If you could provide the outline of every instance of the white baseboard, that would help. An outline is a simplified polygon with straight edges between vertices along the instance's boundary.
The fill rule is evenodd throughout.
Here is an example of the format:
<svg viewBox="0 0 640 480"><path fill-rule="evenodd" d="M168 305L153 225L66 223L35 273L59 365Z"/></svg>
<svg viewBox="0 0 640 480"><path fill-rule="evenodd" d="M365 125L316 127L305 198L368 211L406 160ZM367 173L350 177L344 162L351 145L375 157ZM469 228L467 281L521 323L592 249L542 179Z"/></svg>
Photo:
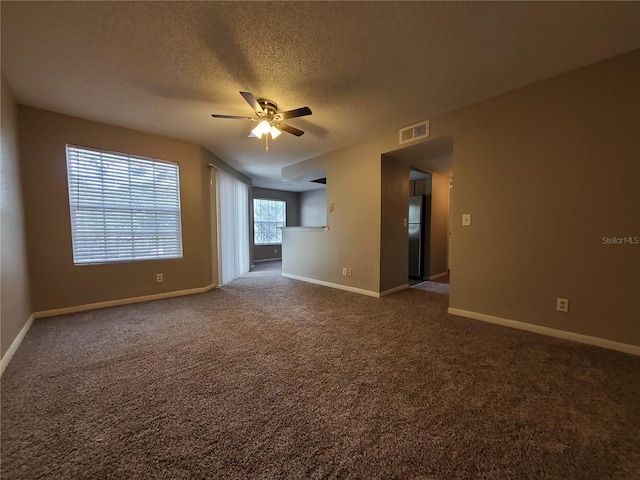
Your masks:
<svg viewBox="0 0 640 480"><path fill-rule="evenodd" d="M282 257L278 257L274 258L264 259L258 260L254 260L254 263L258 263L265 262L275 261L282 260Z"/></svg>
<svg viewBox="0 0 640 480"><path fill-rule="evenodd" d="M43 318L97 309L131 304L163 299L194 294L203 293L216 288L216 284L211 284L204 287L200 287L192 289L181 290L135 297L107 301L48 310L33 313L34 318Z"/></svg>
<svg viewBox="0 0 640 480"><path fill-rule="evenodd" d="M439 278L441 278L447 276L449 272L447 271L434 275L430 276L429 279L430 280L435 280Z"/></svg>
<svg viewBox="0 0 640 480"><path fill-rule="evenodd" d="M24 325L0 361L0 376L1 376L25 337L27 332L32 324L34 319L34 315L32 313Z"/></svg>
<svg viewBox="0 0 640 480"><path fill-rule="evenodd" d="M596 346L640 356L640 346L621 343L609 340L551 328L503 318L480 313L453 308L448 308L448 313L450 314L482 321L527 331L544 335Z"/></svg>
<svg viewBox="0 0 640 480"><path fill-rule="evenodd" d="M281 273L283 277L289 278L306 282L328 287L347 291L377 298L380 298L381 294L377 292L367 290L349 286L310 278L285 273Z"/></svg>
<svg viewBox="0 0 640 480"><path fill-rule="evenodd" d="M408 284L401 285L385 291L381 292L380 293L380 297L386 296L409 288L409 284L407 283Z"/></svg>

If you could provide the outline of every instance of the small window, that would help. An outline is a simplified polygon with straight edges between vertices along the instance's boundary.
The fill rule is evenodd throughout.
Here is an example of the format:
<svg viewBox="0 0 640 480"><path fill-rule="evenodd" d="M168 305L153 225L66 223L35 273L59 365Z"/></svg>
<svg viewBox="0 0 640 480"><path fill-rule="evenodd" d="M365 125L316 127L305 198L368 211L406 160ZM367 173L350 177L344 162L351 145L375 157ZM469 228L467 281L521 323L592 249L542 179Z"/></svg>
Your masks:
<svg viewBox="0 0 640 480"><path fill-rule="evenodd" d="M178 165L170 162L148 159L125 154L101 151L67 145L66 152L74 264L86 264L158 259L182 258L182 251L179 170Z"/></svg>
<svg viewBox="0 0 640 480"><path fill-rule="evenodd" d="M277 200L259 199L254 199L254 243L257 245L282 244L282 228L286 226L286 202Z"/></svg>

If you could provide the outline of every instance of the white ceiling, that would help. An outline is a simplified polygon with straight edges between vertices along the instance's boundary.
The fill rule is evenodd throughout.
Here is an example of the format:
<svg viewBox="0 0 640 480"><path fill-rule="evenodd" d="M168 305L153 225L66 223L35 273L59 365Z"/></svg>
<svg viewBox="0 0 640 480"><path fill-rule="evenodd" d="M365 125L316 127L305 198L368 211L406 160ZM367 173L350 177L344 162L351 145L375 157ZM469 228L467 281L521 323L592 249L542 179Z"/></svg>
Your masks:
<svg viewBox="0 0 640 480"><path fill-rule="evenodd" d="M58 112L198 143L253 179L256 186L297 190L280 182L280 168L480 100L640 47L640 2L531 2L132 2L1 2L2 74L20 103ZM287 121L307 133L299 138L285 133L273 142L267 154L261 141L248 137L250 121L213 119L211 113L251 116L252 111L238 92L242 90L276 101L282 111L309 105L314 115Z"/></svg>

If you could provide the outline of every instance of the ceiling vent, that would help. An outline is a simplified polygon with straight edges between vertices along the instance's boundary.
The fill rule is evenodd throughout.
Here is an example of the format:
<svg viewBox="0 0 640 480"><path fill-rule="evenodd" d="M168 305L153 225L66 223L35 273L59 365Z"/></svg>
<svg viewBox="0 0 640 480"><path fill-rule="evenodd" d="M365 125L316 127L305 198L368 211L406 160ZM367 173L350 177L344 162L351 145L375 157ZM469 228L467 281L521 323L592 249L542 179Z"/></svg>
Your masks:
<svg viewBox="0 0 640 480"><path fill-rule="evenodd" d="M423 138L427 138L429 135L429 122L428 120L404 128L399 130L399 143L402 144L417 140Z"/></svg>

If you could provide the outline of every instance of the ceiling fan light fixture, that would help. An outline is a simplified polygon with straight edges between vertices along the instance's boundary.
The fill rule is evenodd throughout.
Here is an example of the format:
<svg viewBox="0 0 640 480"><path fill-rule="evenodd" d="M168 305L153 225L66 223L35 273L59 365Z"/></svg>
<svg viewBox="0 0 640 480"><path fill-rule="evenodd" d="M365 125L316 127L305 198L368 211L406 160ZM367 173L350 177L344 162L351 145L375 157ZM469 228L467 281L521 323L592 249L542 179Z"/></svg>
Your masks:
<svg viewBox="0 0 640 480"><path fill-rule="evenodd" d="M272 139L274 139L278 137L282 132L276 127L272 125L270 128L270 132Z"/></svg>
<svg viewBox="0 0 640 480"><path fill-rule="evenodd" d="M257 126L251 131L256 137L261 138L262 138L262 135L267 134L270 132L271 127L270 123L266 120L261 120L263 121L259 122Z"/></svg>
<svg viewBox="0 0 640 480"><path fill-rule="evenodd" d="M269 136L274 140L284 132L300 137L305 132L287 124L281 122L281 120L301 117L311 115L313 111L308 107L303 107L278 113L278 106L275 102L265 99L256 99L252 93L241 91L240 94L255 112L256 117L246 117L234 115L211 114L214 118L237 119L244 119L253 121L258 123L251 131L249 137L254 137L260 139L265 138L266 151L269 151Z"/></svg>

